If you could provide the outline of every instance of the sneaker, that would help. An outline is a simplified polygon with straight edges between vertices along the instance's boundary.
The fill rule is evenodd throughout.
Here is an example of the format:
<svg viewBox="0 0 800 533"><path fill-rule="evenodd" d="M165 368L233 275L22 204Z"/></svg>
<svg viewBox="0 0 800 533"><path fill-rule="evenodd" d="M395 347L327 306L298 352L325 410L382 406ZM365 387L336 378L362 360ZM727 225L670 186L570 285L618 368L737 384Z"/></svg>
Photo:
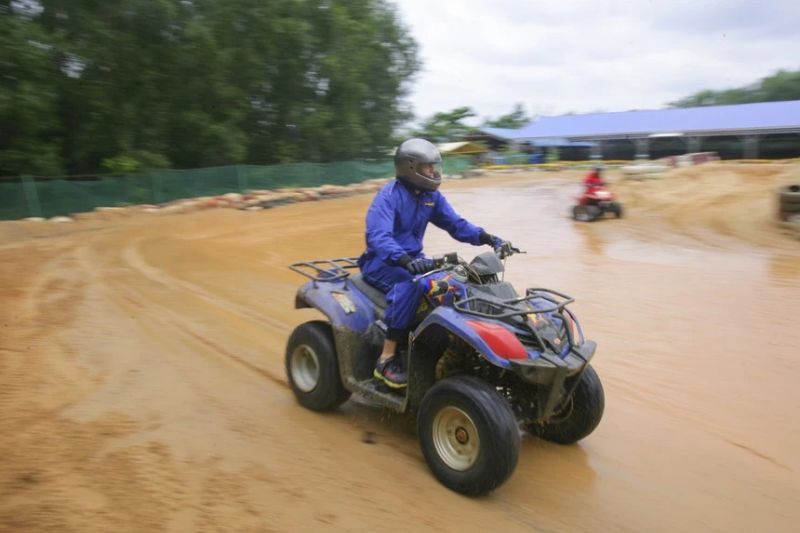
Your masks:
<svg viewBox="0 0 800 533"><path fill-rule="evenodd" d="M407 374L403 369L396 356L394 356L383 362L378 361L372 376L384 383L389 387L393 389L398 389L405 388L407 384Z"/></svg>

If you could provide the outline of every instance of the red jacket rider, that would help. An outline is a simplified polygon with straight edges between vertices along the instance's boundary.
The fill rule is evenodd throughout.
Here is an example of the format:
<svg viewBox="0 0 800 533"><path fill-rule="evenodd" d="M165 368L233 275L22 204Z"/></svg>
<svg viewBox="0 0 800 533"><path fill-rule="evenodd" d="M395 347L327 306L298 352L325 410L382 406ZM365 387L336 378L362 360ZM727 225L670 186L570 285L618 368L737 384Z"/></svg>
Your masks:
<svg viewBox="0 0 800 533"><path fill-rule="evenodd" d="M592 170L584 179L584 184L586 187L585 194L592 194L599 190L604 188L606 184L601 175L602 169L598 167Z"/></svg>

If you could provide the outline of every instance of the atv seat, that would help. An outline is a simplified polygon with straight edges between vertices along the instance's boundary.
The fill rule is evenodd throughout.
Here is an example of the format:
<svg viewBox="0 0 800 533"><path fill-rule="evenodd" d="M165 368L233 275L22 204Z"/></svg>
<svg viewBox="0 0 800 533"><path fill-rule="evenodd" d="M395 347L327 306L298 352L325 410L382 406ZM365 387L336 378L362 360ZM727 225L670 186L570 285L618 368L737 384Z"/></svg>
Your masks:
<svg viewBox="0 0 800 533"><path fill-rule="evenodd" d="M387 306L385 294L378 289L371 285L364 279L362 273L352 275L348 277L349 281L375 305L377 314L382 317Z"/></svg>

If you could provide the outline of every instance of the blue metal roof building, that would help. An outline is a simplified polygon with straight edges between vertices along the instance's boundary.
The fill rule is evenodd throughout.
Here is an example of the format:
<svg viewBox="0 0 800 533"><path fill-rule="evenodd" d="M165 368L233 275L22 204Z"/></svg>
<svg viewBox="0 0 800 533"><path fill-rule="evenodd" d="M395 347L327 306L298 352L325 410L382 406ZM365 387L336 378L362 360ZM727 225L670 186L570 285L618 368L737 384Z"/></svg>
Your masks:
<svg viewBox="0 0 800 533"><path fill-rule="evenodd" d="M720 136L739 136L743 138L745 152L757 152L758 138L763 135L800 133L800 100L688 108L673 108L661 110L647 110L543 117L519 129L514 130L483 127L482 132L500 139L534 144L537 139L565 138L571 141L593 141L597 143L592 155L602 155L602 141L629 139L635 141L638 153L646 155L649 140L661 137L684 137L691 151L697 151L703 137Z"/></svg>

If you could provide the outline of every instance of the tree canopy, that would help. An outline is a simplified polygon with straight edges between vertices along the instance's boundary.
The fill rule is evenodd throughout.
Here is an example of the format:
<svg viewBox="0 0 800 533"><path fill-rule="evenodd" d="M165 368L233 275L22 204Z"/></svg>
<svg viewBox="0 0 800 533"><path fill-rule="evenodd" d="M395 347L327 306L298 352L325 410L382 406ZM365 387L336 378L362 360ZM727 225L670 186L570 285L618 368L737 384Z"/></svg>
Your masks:
<svg viewBox="0 0 800 533"><path fill-rule="evenodd" d="M463 122L466 119L477 116L475 112L469 107L463 106L448 111L436 113L422 122L420 128L411 132L411 136L421 137L437 143L463 138L466 134L470 132L473 128Z"/></svg>
<svg viewBox="0 0 800 533"><path fill-rule="evenodd" d="M189 0L1 0L0 5L0 161L0 175L82 173L149 167L194 167L244 163L263 164L298 161L333 161L384 154L395 142L394 131L411 116L403 102L411 79L418 69L417 46L399 20L395 9L383 0Z"/></svg>
<svg viewBox="0 0 800 533"><path fill-rule="evenodd" d="M520 103L516 103L511 113L499 117L495 119L489 119L484 122L484 126L489 127L497 128L518 129L530 123L532 119L527 115L522 104Z"/></svg>
<svg viewBox="0 0 800 533"><path fill-rule="evenodd" d="M705 106L793 100L800 99L800 71L785 71L781 70L776 73L746 87L718 91L704 90L674 102L669 103L670 106L679 108Z"/></svg>

